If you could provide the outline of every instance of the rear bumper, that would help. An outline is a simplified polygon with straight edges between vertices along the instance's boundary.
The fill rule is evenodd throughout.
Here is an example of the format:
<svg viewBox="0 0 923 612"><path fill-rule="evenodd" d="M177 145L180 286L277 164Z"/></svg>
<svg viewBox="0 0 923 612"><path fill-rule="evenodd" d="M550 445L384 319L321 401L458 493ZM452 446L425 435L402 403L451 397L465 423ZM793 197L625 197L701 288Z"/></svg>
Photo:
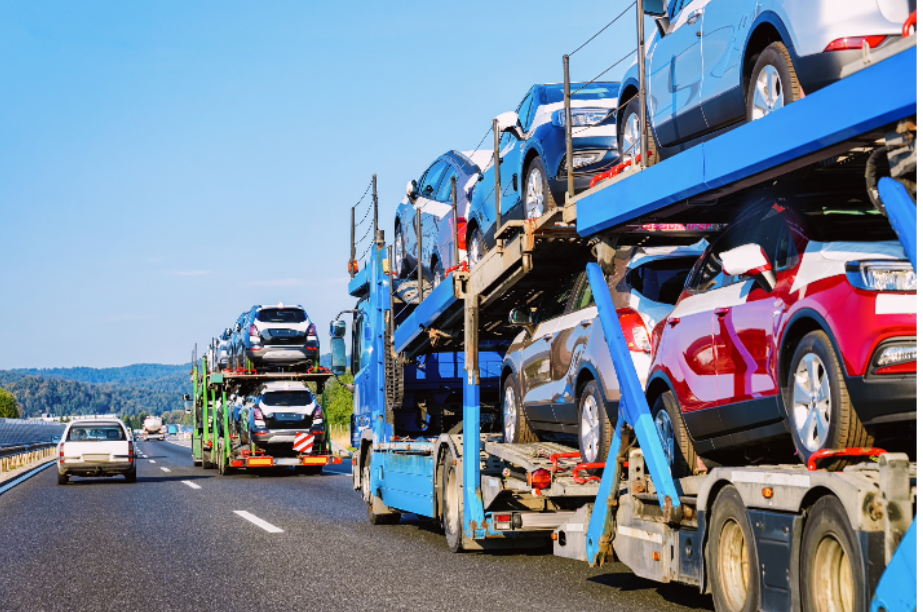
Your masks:
<svg viewBox="0 0 923 612"><path fill-rule="evenodd" d="M271 346L264 346L261 350L245 349L246 358L255 365L292 365L305 363L312 364L318 360L319 350L309 350L305 347L289 346Z"/></svg>
<svg viewBox="0 0 923 612"><path fill-rule="evenodd" d="M82 476L121 474L133 471L137 468L134 462L66 462L63 464L58 460L57 468L59 474Z"/></svg>

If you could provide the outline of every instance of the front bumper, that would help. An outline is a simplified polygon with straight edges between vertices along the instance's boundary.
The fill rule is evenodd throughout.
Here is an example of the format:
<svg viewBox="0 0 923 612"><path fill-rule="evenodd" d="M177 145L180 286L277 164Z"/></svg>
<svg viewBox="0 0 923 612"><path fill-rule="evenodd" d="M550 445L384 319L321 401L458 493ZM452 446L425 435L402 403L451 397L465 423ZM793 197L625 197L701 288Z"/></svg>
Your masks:
<svg viewBox="0 0 923 612"><path fill-rule="evenodd" d="M916 374L901 375L892 374L890 375L874 375L846 377L845 382L853 405L860 420L866 427L916 421L917 391Z"/></svg>

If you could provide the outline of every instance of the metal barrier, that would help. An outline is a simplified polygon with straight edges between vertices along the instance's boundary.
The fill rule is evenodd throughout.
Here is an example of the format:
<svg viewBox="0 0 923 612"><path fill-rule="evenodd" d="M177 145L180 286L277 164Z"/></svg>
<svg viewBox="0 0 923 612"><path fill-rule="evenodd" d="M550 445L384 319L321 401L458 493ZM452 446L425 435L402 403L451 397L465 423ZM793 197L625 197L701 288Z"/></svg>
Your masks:
<svg viewBox="0 0 923 612"><path fill-rule="evenodd" d="M52 437L63 433L66 425L58 423L49 423L44 421L27 419L0 419L0 448L18 445L31 445L52 442Z"/></svg>
<svg viewBox="0 0 923 612"><path fill-rule="evenodd" d="M41 462L53 459L56 451L56 445L52 443L44 444L24 446L13 446L0 449L0 476L4 473Z"/></svg>

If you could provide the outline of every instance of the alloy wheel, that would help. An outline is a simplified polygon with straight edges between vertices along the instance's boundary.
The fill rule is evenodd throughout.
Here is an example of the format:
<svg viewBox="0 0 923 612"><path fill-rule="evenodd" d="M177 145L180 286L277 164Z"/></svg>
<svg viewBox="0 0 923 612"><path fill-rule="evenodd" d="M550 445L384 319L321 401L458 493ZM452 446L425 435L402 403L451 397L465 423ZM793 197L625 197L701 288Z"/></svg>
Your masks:
<svg viewBox="0 0 923 612"><path fill-rule="evenodd" d="M600 442L600 424L598 414L598 405L594 395L588 394L584 402L581 410L580 433L580 443L583 456L588 462L598 458L597 455Z"/></svg>
<svg viewBox="0 0 923 612"><path fill-rule="evenodd" d="M659 437L665 454L668 460L669 465L673 465L674 458L675 436L672 421L669 414L666 410L660 410L656 415L654 419L655 428Z"/></svg>
<svg viewBox="0 0 923 612"><path fill-rule="evenodd" d="M544 212L544 183L541 171L538 167L531 169L528 179L526 193L526 219L536 219L542 216Z"/></svg>
<svg viewBox="0 0 923 612"><path fill-rule="evenodd" d="M398 265L401 265L405 259L405 245L402 233L402 231L398 230L395 237L395 254L397 261Z"/></svg>
<svg viewBox="0 0 923 612"><path fill-rule="evenodd" d="M514 442L515 429L517 414L515 393L512 386L507 386L504 391L503 412L503 424L505 441L509 443Z"/></svg>
<svg viewBox="0 0 923 612"><path fill-rule="evenodd" d="M795 369L792 412L796 430L802 445L811 452L821 449L826 442L830 426L831 412L832 407L829 378L821 358L816 353L808 352L801 359Z"/></svg>
<svg viewBox="0 0 923 612"><path fill-rule="evenodd" d="M632 158L637 154L637 150L640 138L640 119L637 113L632 112L626 119L623 129L620 151L621 155L629 154Z"/></svg>
<svg viewBox="0 0 923 612"><path fill-rule="evenodd" d="M750 115L751 120L757 120L784 106L786 102L784 96L781 76L776 68L771 64L763 67L758 76L751 104Z"/></svg>
<svg viewBox="0 0 923 612"><path fill-rule="evenodd" d="M471 237L470 243L468 251L469 265L473 268L481 260L483 248L479 233L475 233Z"/></svg>

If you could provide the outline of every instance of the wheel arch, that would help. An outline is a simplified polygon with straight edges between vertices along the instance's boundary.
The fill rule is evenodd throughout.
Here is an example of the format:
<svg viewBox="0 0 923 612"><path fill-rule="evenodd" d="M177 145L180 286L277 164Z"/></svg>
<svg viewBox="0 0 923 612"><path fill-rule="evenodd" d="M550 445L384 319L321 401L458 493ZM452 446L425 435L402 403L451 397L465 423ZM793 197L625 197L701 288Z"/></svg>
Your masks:
<svg viewBox="0 0 923 612"><path fill-rule="evenodd" d="M648 402L649 407L653 405L657 398L667 392L673 392L675 397L676 394L672 384L664 372L658 371L651 376L648 382L645 392L645 396Z"/></svg>
<svg viewBox="0 0 923 612"><path fill-rule="evenodd" d="M816 331L823 331L830 340L839 365L845 377L848 373L834 333L827 322L820 313L812 309L803 309L796 313L786 324L778 350L777 370L779 378L778 382L780 390L783 394L788 392L788 380L791 366L790 362L799 342L809 333Z"/></svg>
<svg viewBox="0 0 923 612"><path fill-rule="evenodd" d="M788 48L794 62L795 55L793 51L792 41L782 20L775 12L767 11L760 14L754 22L749 32L740 64L741 70L740 83L742 84L744 93L748 92L750 78L760 52L773 42L781 42Z"/></svg>

